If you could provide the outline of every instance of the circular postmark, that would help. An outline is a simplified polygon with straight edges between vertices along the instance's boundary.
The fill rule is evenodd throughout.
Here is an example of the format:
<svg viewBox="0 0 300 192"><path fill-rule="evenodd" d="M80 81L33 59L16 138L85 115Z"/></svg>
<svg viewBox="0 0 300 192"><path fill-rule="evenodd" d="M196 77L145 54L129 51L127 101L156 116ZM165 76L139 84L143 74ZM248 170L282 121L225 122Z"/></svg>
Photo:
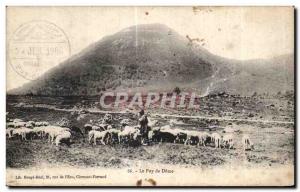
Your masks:
<svg viewBox="0 0 300 192"><path fill-rule="evenodd" d="M34 80L50 69L67 59L70 55L70 44L68 39L66 35L63 30L56 25L50 22L46 21L33 21L20 25L13 34L9 42L9 46L8 51L9 61L13 69L20 75L24 78L28 80Z"/></svg>

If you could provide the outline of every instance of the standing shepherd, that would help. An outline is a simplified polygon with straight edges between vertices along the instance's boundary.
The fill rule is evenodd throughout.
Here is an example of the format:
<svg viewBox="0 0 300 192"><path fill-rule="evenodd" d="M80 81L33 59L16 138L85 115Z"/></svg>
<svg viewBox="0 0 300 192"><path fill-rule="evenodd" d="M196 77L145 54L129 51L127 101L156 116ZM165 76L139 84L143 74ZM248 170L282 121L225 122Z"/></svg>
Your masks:
<svg viewBox="0 0 300 192"><path fill-rule="evenodd" d="M142 108L141 110L138 114L140 129L140 133L142 138L141 142L144 146L146 144L145 140L147 140L148 132L149 132L148 125L148 120L147 116Z"/></svg>

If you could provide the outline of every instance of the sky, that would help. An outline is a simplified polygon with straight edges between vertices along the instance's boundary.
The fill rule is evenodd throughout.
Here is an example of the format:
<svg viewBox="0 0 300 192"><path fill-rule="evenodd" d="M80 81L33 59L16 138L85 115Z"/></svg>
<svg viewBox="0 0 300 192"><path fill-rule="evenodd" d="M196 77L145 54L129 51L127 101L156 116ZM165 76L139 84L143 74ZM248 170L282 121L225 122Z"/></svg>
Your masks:
<svg viewBox="0 0 300 192"><path fill-rule="evenodd" d="M235 59L243 60L263 58L267 59L276 56L286 54L292 54L294 50L294 11L292 7L7 7L7 24L6 28L7 46L8 48L16 33L21 26L32 21L41 20L51 22L61 30L64 34L69 43L69 50L65 56L44 65L40 73L32 72L31 77L35 74L42 74L53 67L57 65L63 60L79 52L86 47L91 44L98 41L105 36L110 35L132 25L158 23L164 24L176 31L183 36L189 35L192 38L200 38L205 40L203 47L212 53L220 56ZM18 74L10 62L11 50L7 48L7 90L14 89L32 80L25 78Z"/></svg>

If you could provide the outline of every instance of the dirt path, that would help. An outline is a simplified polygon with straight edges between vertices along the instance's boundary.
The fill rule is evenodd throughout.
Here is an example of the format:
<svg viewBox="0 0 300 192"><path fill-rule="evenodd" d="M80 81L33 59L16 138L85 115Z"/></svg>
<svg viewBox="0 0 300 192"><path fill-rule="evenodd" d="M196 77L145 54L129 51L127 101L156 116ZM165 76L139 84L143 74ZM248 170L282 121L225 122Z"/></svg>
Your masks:
<svg viewBox="0 0 300 192"><path fill-rule="evenodd" d="M241 121L252 122L265 123L269 123L286 124L294 124L294 121L283 121L267 120L263 120L249 119L245 119L237 118L237 119L222 117L215 117L197 116L191 116L177 115L159 114L152 114L155 115L165 117L183 118L196 119L200 119L217 120L234 121Z"/></svg>
<svg viewBox="0 0 300 192"><path fill-rule="evenodd" d="M262 123L269 124L267 123L286 124L294 124L294 121L278 121L274 120L254 119L246 119L236 118L238 119L223 117L216 117L198 116L194 116L176 115L162 114L158 113L154 113L151 115L155 116L166 117L181 118L198 119L217 120L228 121L232 121L239 122L237 121L244 122L253 122ZM81 110L73 109L61 109L53 106L43 105L26 105L21 107L26 108L43 108L51 110L59 111L72 112L78 112ZM124 114L128 112L124 111L113 111L95 110L87 110L89 113L94 114L103 114L107 113L116 114Z"/></svg>

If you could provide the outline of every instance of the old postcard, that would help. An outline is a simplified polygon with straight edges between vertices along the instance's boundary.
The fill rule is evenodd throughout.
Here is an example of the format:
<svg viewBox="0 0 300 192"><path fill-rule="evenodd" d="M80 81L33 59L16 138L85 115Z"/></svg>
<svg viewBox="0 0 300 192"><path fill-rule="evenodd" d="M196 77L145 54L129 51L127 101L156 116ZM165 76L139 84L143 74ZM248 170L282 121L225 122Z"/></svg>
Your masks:
<svg viewBox="0 0 300 192"><path fill-rule="evenodd" d="M294 7L120 7L71 7L62 7L7 6L6 11L7 66L6 135L6 182L8 186L193 186L294 186L295 155L294 30Z"/></svg>

